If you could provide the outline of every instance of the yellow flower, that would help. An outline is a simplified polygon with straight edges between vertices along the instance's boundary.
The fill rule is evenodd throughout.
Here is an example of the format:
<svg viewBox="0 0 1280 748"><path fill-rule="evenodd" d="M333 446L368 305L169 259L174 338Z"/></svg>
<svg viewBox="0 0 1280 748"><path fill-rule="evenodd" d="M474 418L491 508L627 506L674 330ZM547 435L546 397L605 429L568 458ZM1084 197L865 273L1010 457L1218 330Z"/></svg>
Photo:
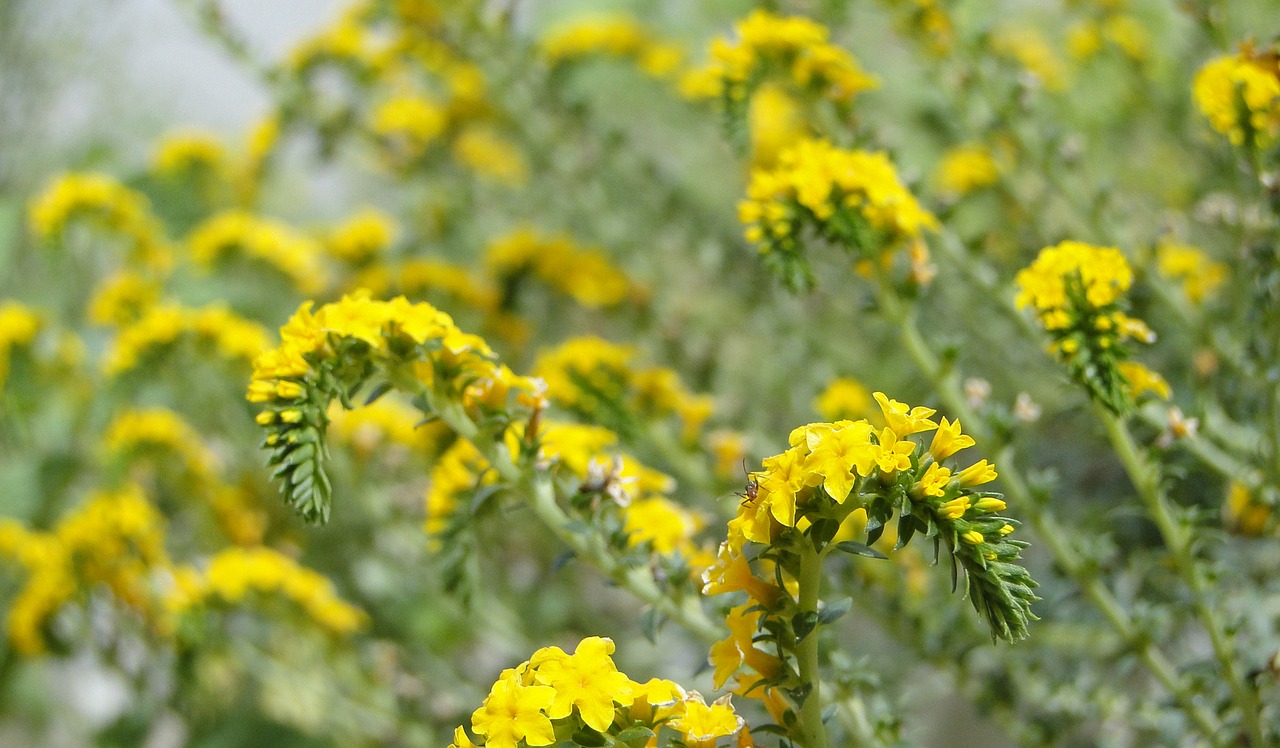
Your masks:
<svg viewBox="0 0 1280 748"><path fill-rule="evenodd" d="M869 475L877 459L877 449L871 442L872 428L864 421L849 423L841 428L835 428L821 433L804 462L805 473L823 476L823 485L828 494L839 503L844 503L853 487L856 477Z"/></svg>
<svg viewBox="0 0 1280 748"><path fill-rule="evenodd" d="M975 444L974 440L969 436L961 433L961 426L958 420L950 422L944 417L939 425L931 443L929 449L935 460L942 461L954 454Z"/></svg>
<svg viewBox="0 0 1280 748"><path fill-rule="evenodd" d="M995 480L998 476L994 466L984 459L960 471L955 478L957 484L963 487L970 487L987 483Z"/></svg>
<svg viewBox="0 0 1280 748"><path fill-rule="evenodd" d="M949 149L938 166L934 178L940 190L946 195L953 197L959 197L997 182L1000 176L1000 170L989 148L983 145L971 144Z"/></svg>
<svg viewBox="0 0 1280 748"><path fill-rule="evenodd" d="M1246 49L1237 54L1218 57L1206 64L1197 75L1193 83L1193 97L1198 108L1208 119L1214 129L1227 136L1234 145L1245 145L1250 138L1257 147L1266 148L1280 136L1280 74L1260 56L1256 60Z"/></svg>
<svg viewBox="0 0 1280 748"><path fill-rule="evenodd" d="M1201 303L1224 283L1229 273L1229 268L1225 264L1212 260L1200 249L1163 240L1156 248L1157 271L1162 275L1171 279L1181 281L1184 293L1193 303Z"/></svg>
<svg viewBox="0 0 1280 748"><path fill-rule="evenodd" d="M1146 392L1151 392L1161 399L1168 400L1172 395L1171 387L1163 376L1140 363L1132 361L1125 361L1118 364L1118 369L1129 385L1132 395L1135 399Z"/></svg>
<svg viewBox="0 0 1280 748"><path fill-rule="evenodd" d="M167 134L156 148L152 158L154 171L158 174L167 176L187 174L200 170L217 177L226 167L226 156L225 149L215 133L207 131L190 129Z"/></svg>
<svg viewBox="0 0 1280 748"><path fill-rule="evenodd" d="M529 746L546 746L555 742L554 731L550 720L545 713L551 706L556 696L555 689L542 685L524 685L518 682L514 671L507 671L511 675L506 675L494 684L480 709L473 713L471 723L473 731L485 737L485 748L516 748L520 741Z"/></svg>
<svg viewBox="0 0 1280 748"><path fill-rule="evenodd" d="M614 643L609 638L589 637L580 642L572 656L549 659L538 666L535 675L536 682L552 687L555 694L552 704L546 708L546 715L552 719L561 719L569 716L576 709L583 722L598 732L606 732L613 721L616 706L628 707L633 701L631 680L617 669L610 657L614 650Z"/></svg>
<svg viewBox="0 0 1280 748"><path fill-rule="evenodd" d="M330 232L324 244L330 254L342 260L358 264L369 260L386 251L394 241L397 230L395 220L383 212L370 208L364 208Z"/></svg>
<svg viewBox="0 0 1280 748"><path fill-rule="evenodd" d="M384 101L374 110L370 126L373 133L386 141L395 156L408 160L416 159L425 153L428 146L443 134L448 124L448 111L437 102L421 95L409 94L394 96Z"/></svg>
<svg viewBox="0 0 1280 748"><path fill-rule="evenodd" d="M936 413L936 410L921 406L911 407L898 401L889 399L883 392L876 392L872 395L880 407L887 425L897 436L904 436L938 428L937 424L928 418Z"/></svg>
<svg viewBox="0 0 1280 748"><path fill-rule="evenodd" d="M684 713L670 722L671 727L681 732L690 748L709 748L714 745L717 738L734 736L744 727L744 720L733 711L729 695L722 697L708 706L697 691L689 692L684 704Z"/></svg>
<svg viewBox="0 0 1280 748"><path fill-rule="evenodd" d="M511 142L501 137L492 128L486 127L469 126L461 131L451 145L453 156L460 163L470 168L479 175L503 184L518 186L525 184L528 178L528 166L522 152Z"/></svg>
<svg viewBox="0 0 1280 748"><path fill-rule="evenodd" d="M923 496L932 497L939 497L943 496L950 482L951 472L948 468L942 467L937 463L931 463L920 480L917 488Z"/></svg>
<svg viewBox="0 0 1280 748"><path fill-rule="evenodd" d="M814 401L814 408L821 416L829 421L866 418L872 413L870 407L872 400L871 393L859 382L851 378L842 378L833 379L827 387Z"/></svg>

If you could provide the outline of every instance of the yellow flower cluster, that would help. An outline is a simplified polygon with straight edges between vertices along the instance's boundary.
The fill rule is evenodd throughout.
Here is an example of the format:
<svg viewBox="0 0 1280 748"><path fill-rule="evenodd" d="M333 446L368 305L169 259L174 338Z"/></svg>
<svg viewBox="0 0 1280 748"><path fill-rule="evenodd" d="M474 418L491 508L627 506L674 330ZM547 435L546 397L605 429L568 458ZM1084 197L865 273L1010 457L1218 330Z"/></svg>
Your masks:
<svg viewBox="0 0 1280 748"><path fill-rule="evenodd" d="M242 318L222 306L212 306L195 309L166 304L151 308L136 322L121 329L113 348L108 351L103 362L103 371L110 376L116 376L140 366L147 357L163 347L175 345L187 338L198 345L211 345L218 355L226 359L251 361L269 347L267 332L258 324Z"/></svg>
<svg viewBox="0 0 1280 748"><path fill-rule="evenodd" d="M164 176L181 176L201 171L211 175L218 175L227 168L227 158L225 149L217 135L210 132L198 130L185 130L166 135L156 147L152 157L152 167L155 173Z"/></svg>
<svg viewBox="0 0 1280 748"><path fill-rule="evenodd" d="M767 71L784 70L789 82L803 90L837 102L848 102L859 93L876 86L876 80L866 73L847 51L830 43L828 29L808 18L779 16L764 10L755 10L735 26L736 41L721 37L712 42L709 61L706 66L688 73L681 82L682 93L691 98L708 98L744 102Z"/></svg>
<svg viewBox="0 0 1280 748"><path fill-rule="evenodd" d="M198 264L208 267L237 252L275 268L290 278L297 288L305 293L314 293L324 288L327 281L325 269L321 262L321 248L318 243L281 222L262 218L241 210L231 210L213 216L195 228L188 239L191 256Z"/></svg>
<svg viewBox="0 0 1280 748"><path fill-rule="evenodd" d="M559 405L591 420L605 423L620 430L626 430L635 414L646 419L659 419L674 415L680 420L683 440L694 441L714 409L711 397L690 394L674 371L666 368L635 366L635 349L592 337L581 337L568 340L559 346L540 355L533 370L547 383L548 396Z"/></svg>
<svg viewBox="0 0 1280 748"><path fill-rule="evenodd" d="M354 633L366 624L366 616L362 611L339 598L326 577L269 548L228 548L215 555L203 571L188 566L175 570L173 587L165 601L171 613L180 615L198 606L211 604L240 605L256 595L262 600L284 598L299 606L311 620L335 635L344 636Z"/></svg>
<svg viewBox="0 0 1280 748"><path fill-rule="evenodd" d="M981 188L995 184L1000 178L1000 169L988 147L977 144L970 144L951 149L946 152L938 166L934 176L937 186L944 195L952 199L961 197Z"/></svg>
<svg viewBox="0 0 1280 748"><path fill-rule="evenodd" d="M387 251L395 239L398 229L395 219L386 214L373 208L366 208L357 212L346 221L330 230L324 238L323 245L330 255L353 265L360 265L370 262Z"/></svg>
<svg viewBox="0 0 1280 748"><path fill-rule="evenodd" d="M335 442L351 444L358 456L366 458L374 454L381 447L392 444L407 448L418 454L435 454L445 440L447 428L437 421L424 424L422 414L399 399L384 397L369 405L349 411L337 404L329 407L330 433Z"/></svg>
<svg viewBox="0 0 1280 748"><path fill-rule="evenodd" d="M873 409L872 393L857 380L842 377L832 380L825 389L814 401L814 409L827 421L854 420L871 416Z"/></svg>
<svg viewBox="0 0 1280 748"><path fill-rule="evenodd" d="M222 483L217 456L203 441L194 428L173 411L161 407L122 411L108 426L102 439L102 447L109 457L126 460L131 467L141 460L150 459L157 464L172 465L175 455L182 471L180 491L182 496L189 496L208 506L227 537L239 545L253 545L259 543L266 528L267 518L242 487Z"/></svg>
<svg viewBox="0 0 1280 748"><path fill-rule="evenodd" d="M496 291L464 266L436 259L412 258L398 264L379 263L367 268L354 277L353 287L369 290L373 295L388 296L397 293L413 298L431 297L437 292L470 308L493 313L497 308L499 299Z"/></svg>
<svg viewBox="0 0 1280 748"><path fill-rule="evenodd" d="M1228 266L1209 257L1199 248L1166 241L1159 244L1156 249L1156 264L1158 272L1165 277L1181 282L1183 290L1189 300L1197 304L1201 303L1225 282L1229 274Z"/></svg>
<svg viewBox="0 0 1280 748"><path fill-rule="evenodd" d="M212 453L204 444L198 433L175 412L163 408L148 408L124 411L116 416L105 431L102 441L103 447L109 454L122 455L141 450L164 450L180 456L186 470L193 474L193 478L202 482L210 480L213 476L215 461Z"/></svg>
<svg viewBox="0 0 1280 748"><path fill-rule="evenodd" d="M1067 47L1071 56L1079 60L1086 60L1098 54L1106 43L1112 45L1133 61L1142 62L1149 58L1151 43L1150 33L1140 20L1131 14L1108 12L1102 18L1084 20L1069 29L1067 35Z"/></svg>
<svg viewBox="0 0 1280 748"><path fill-rule="evenodd" d="M1242 536L1255 537L1262 535L1267 529L1273 518L1273 508L1260 500L1243 484L1234 481L1230 484L1222 509L1223 523L1228 531Z"/></svg>
<svg viewBox="0 0 1280 748"><path fill-rule="evenodd" d="M312 302L304 303L281 331L281 345L257 357L247 397L251 402L268 404L256 419L267 432L265 446L273 450L272 465L278 465L277 476L285 480L286 500L308 519L327 520L329 485L321 464L327 458L323 440L328 421L324 410L332 399L345 399L352 384L343 377L367 378L366 366L394 367L431 393L433 407L448 402L475 411L476 421L490 414L506 411L510 394L526 407L541 408L543 383L516 375L498 361L483 338L460 331L449 316L427 303L411 303L401 296L389 301L374 301L365 293L356 293L311 312Z"/></svg>
<svg viewBox="0 0 1280 748"><path fill-rule="evenodd" d="M158 282L135 272L123 271L105 279L99 286L90 299L87 313L90 321L99 325L115 327L131 324L139 319L160 299L161 287Z"/></svg>
<svg viewBox="0 0 1280 748"><path fill-rule="evenodd" d="M458 439L435 461L430 477L430 484L424 496L425 517L424 530L432 538L433 550L439 550L439 538L448 528L450 522L466 498L477 489L495 482L497 477L487 461L471 442L465 439Z"/></svg>
<svg viewBox="0 0 1280 748"><path fill-rule="evenodd" d="M593 309L615 305L625 300L632 289L629 279L600 249L579 247L571 238L561 235L545 235L529 228L521 228L492 240L486 249L485 259L488 269L502 281L530 272L583 306Z"/></svg>
<svg viewBox="0 0 1280 748"><path fill-rule="evenodd" d="M47 533L27 530L13 520L0 520L0 555L16 559L27 571L26 583L8 609L9 638L17 651L31 656L46 651L45 627L58 610L78 594L99 585L107 587L119 602L149 618L152 613L149 580L152 570L169 566L164 547L164 520L136 486L131 485L115 492L100 493L60 520L54 529Z"/></svg>
<svg viewBox="0 0 1280 748"><path fill-rule="evenodd" d="M865 420L810 424L792 431L789 450L763 461L764 471L752 473L753 495L742 503L737 517L730 522L728 551L739 556L745 540L769 545L784 528L805 527L805 514L823 511L831 502L844 506L859 484L870 478L887 484L898 480L900 474L910 477L910 494L914 500L927 503L938 516L960 521L975 506L967 501L970 488L990 482L998 475L986 459L954 473L941 462L974 443L972 438L962 434L959 422L931 421L934 410L922 407L910 408L878 392L873 395L880 406L887 426L878 430ZM910 436L935 431L928 449L922 453ZM992 511L984 505L970 515L976 518ZM974 529L965 524L958 531L962 533ZM1004 531L999 525L995 537Z"/></svg>
<svg viewBox="0 0 1280 748"><path fill-rule="evenodd" d="M750 141L752 167L769 168L776 165L781 154L795 142L809 136L810 132L805 111L798 101L779 83L767 81L757 87L751 96L747 112L747 122Z"/></svg>
<svg viewBox="0 0 1280 748"><path fill-rule="evenodd" d="M807 284L809 272L802 259L800 236L804 227L813 226L818 234L852 252L859 251L866 259L887 257L892 248L906 241L921 247L913 256L923 253L922 232L938 228L937 218L924 209L900 181L892 163L884 153L841 149L822 139L805 139L782 153L777 168L753 170L746 197L738 206L739 218L746 225L745 236L771 262L778 263L788 284L797 285ZM801 263L803 279L796 281L788 263Z"/></svg>
<svg viewBox="0 0 1280 748"><path fill-rule="evenodd" d="M389 151L398 162L412 161L424 155L429 145L443 135L449 123L447 110L444 105L424 95L418 94L403 94L390 97L384 101L374 110L370 124L371 131L383 140Z"/></svg>
<svg viewBox="0 0 1280 748"><path fill-rule="evenodd" d="M528 178L528 166L524 157L514 144L500 136L495 129L489 126L471 125L461 129L451 144L453 158L479 175L505 185L518 186L525 184Z"/></svg>
<svg viewBox="0 0 1280 748"><path fill-rule="evenodd" d="M1016 61L1046 89L1055 92L1065 90L1068 84L1068 72L1064 62L1039 30L1032 27L1004 26L992 32L990 44L993 52Z"/></svg>
<svg viewBox="0 0 1280 748"><path fill-rule="evenodd" d="M1133 280L1132 269L1118 249L1091 245L1074 241L1067 241L1043 249L1032 264L1018 273L1015 279L1018 290L1016 303L1019 308L1033 307L1041 324L1053 339L1051 351L1067 364L1073 376L1090 394L1115 412L1122 412L1130 405L1135 389L1150 389L1151 378L1132 366L1128 372L1135 380L1125 376L1117 366L1128 354L1121 344L1129 340L1151 343L1156 336L1145 323L1126 314L1120 307Z"/></svg>
<svg viewBox="0 0 1280 748"><path fill-rule="evenodd" d="M361 22L360 15L364 13L362 5L355 5L335 23L314 36L303 41L290 51L286 65L295 72L304 74L318 66L326 63L363 65L371 69L378 69L384 59L384 51L374 46L372 37Z"/></svg>
<svg viewBox="0 0 1280 748"><path fill-rule="evenodd" d="M653 732L651 744L656 746L661 730L674 731L685 748L712 748L720 738L733 738L746 728L743 719L735 713L727 697L708 706L697 692L687 692L676 683L655 678L643 684L635 682L618 670L611 657L615 646L609 638L591 637L582 640L571 655L556 647L542 648L517 667L504 670L479 709L472 714L471 729L479 737L474 740L463 727L457 728L451 748L469 748L480 745L490 748L557 745L556 734L571 734L584 726L604 737L643 727Z"/></svg>
<svg viewBox="0 0 1280 748"><path fill-rule="evenodd" d="M550 65L555 66L594 56L605 56L633 61L644 73L657 77L669 75L680 65L683 54L678 47L660 42L634 18L622 14L578 19L549 31L540 41L540 50Z"/></svg>
<svg viewBox="0 0 1280 748"><path fill-rule="evenodd" d="M1012 641L1025 637L1034 582L1016 562L1025 543L1008 538L1016 523L997 514L1007 508L999 495L975 489L996 479L997 471L986 459L955 470L947 464L955 454L975 444L956 421L933 421L934 409L907 406L874 392L886 425L878 429L866 420L813 423L791 431L788 450L763 460L763 470L753 472L714 564L703 575L703 594L745 592L750 600L737 614L750 620L730 621L731 630L754 631L759 619L752 606L767 615L793 616L797 581L785 569L762 562L746 550L749 542L780 549L811 547L818 558L830 547L850 547L846 552L875 554L863 544L838 540L872 529L868 517L875 518L874 532L867 535L873 543L896 510L900 528L943 539L951 550L953 560L965 568L970 600L987 621L994 636ZM753 637L739 631L712 650L720 684L744 662L752 666L759 678L772 679L779 665L752 650ZM756 677L739 682L745 688L755 687ZM900 536L898 545L905 545L911 535ZM845 532L846 521L858 525ZM927 443L919 437L933 432Z"/></svg>
<svg viewBox="0 0 1280 748"><path fill-rule="evenodd" d="M41 326L41 321L38 315L19 302L8 300L0 302L0 388L2 388L8 376L12 351L16 347L29 345L35 338Z"/></svg>
<svg viewBox="0 0 1280 748"><path fill-rule="evenodd" d="M54 180L47 189L33 200L29 208L29 221L32 232L42 241L60 240L75 219L82 219L124 238L130 244L131 258L149 267L160 269L167 268L171 262L171 253L165 242L162 227L151 212L150 203L144 195L126 187L107 175L96 173L69 173Z"/></svg>
<svg viewBox="0 0 1280 748"><path fill-rule="evenodd" d="M1255 53L1247 47L1236 54L1216 58L1205 65L1195 77L1192 90L1195 103L1214 129L1223 134L1235 145L1265 148L1280 140L1280 70L1274 57Z"/></svg>

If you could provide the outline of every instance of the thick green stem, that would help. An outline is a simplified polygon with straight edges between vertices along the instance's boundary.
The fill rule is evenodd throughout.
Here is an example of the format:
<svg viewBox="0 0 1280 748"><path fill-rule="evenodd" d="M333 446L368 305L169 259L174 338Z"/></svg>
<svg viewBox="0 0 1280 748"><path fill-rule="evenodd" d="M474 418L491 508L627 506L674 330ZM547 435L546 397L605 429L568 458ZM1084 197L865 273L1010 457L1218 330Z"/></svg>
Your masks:
<svg viewBox="0 0 1280 748"><path fill-rule="evenodd" d="M1068 544L1069 534L1049 509L1033 497L1028 482L1016 467L1011 448L1006 448L997 461L1007 495L1018 507L1064 574L1077 585L1115 631L1133 650L1155 678L1169 693L1205 737L1213 742L1221 729L1216 716L1195 701L1193 692L1161 650L1137 628L1117 598L1081 560L1081 555ZM904 345L920 370L930 379L943 402L966 426L967 430L981 443L991 438L981 421L969 407L954 371L944 371L941 363L926 343L909 308L889 290L881 287L882 307L889 318L898 325Z"/></svg>
<svg viewBox="0 0 1280 748"><path fill-rule="evenodd" d="M828 742L825 727L822 721L822 708L819 667L819 627L815 625L796 645L796 656L802 687L809 687L799 713L799 728L801 732L801 741L806 748L827 748ZM798 581L799 592L798 611L801 617L817 617L822 574L822 557L806 539L801 553Z"/></svg>
<svg viewBox="0 0 1280 748"><path fill-rule="evenodd" d="M1145 458L1122 419L1096 403L1095 411L1105 426L1110 441L1151 518L1158 528L1177 570L1191 594L1194 611L1207 633L1224 678L1231 689L1236 705L1241 711L1242 725L1250 745L1262 746L1264 742L1257 695L1241 674L1233 640L1227 635L1221 622L1207 599L1207 584L1202 569L1192 553L1192 528L1176 519L1172 506L1161 488L1158 468Z"/></svg>

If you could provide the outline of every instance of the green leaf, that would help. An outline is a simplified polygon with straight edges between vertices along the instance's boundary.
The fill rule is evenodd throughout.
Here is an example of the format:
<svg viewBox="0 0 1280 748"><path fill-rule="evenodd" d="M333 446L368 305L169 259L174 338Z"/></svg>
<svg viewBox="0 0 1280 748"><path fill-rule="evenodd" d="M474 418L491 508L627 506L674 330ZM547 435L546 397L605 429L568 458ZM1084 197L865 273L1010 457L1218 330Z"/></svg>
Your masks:
<svg viewBox="0 0 1280 748"><path fill-rule="evenodd" d="M571 740L578 745L584 748L601 748L608 745L608 740L603 735L588 727L584 727L572 735Z"/></svg>
<svg viewBox="0 0 1280 748"><path fill-rule="evenodd" d="M656 734L651 729L643 725L637 725L627 728L617 733L614 737L617 740L623 742L629 742L642 739L647 739L652 737Z"/></svg>
<svg viewBox="0 0 1280 748"><path fill-rule="evenodd" d="M818 623L822 625L827 625L843 616L851 609L853 602L852 597L847 597L832 603L826 605L818 612Z"/></svg>
<svg viewBox="0 0 1280 748"><path fill-rule="evenodd" d="M792 617L791 625L797 641L801 641L814 631L819 621L819 614L815 611L807 611L799 613Z"/></svg>
<svg viewBox="0 0 1280 748"><path fill-rule="evenodd" d="M884 554L867 545L853 541L843 541L834 545L835 549L842 552L877 559L886 560L889 558Z"/></svg>

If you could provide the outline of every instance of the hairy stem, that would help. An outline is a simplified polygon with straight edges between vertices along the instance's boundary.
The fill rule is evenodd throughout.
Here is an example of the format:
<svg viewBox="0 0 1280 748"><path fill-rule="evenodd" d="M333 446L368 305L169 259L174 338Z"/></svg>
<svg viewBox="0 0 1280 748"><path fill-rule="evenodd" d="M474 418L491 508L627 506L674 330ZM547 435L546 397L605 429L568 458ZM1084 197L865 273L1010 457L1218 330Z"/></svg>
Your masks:
<svg viewBox="0 0 1280 748"><path fill-rule="evenodd" d="M1192 551L1192 528L1177 519L1169 500L1161 488L1159 469L1143 455L1124 421L1095 403L1095 411L1105 426L1110 441L1151 518L1158 528L1177 570L1191 594L1194 612L1207 632L1216 658L1241 713L1243 728L1250 744L1261 747L1264 743L1257 695L1241 674L1232 638L1227 635L1222 624L1207 598L1208 583Z"/></svg>

